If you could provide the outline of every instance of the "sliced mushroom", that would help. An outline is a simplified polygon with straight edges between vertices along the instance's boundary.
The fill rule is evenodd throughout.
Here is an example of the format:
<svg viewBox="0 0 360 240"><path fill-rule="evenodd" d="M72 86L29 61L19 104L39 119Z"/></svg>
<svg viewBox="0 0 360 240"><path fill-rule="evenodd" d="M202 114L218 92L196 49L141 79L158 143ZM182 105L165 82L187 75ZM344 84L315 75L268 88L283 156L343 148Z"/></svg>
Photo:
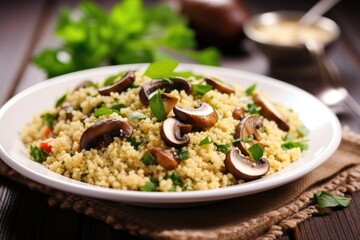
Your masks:
<svg viewBox="0 0 360 240"><path fill-rule="evenodd" d="M129 71L131 72L126 73L124 77L118 81L113 84L109 86L105 86L98 89L98 92L102 95L110 95L111 92L117 92L119 93L127 89L130 85L134 83L135 79L135 74L133 71Z"/></svg>
<svg viewBox="0 0 360 240"><path fill-rule="evenodd" d="M236 106L232 114L233 118L238 120L242 120L245 116L245 110L244 108L240 106Z"/></svg>
<svg viewBox="0 0 360 240"><path fill-rule="evenodd" d="M260 140L260 136L258 132L258 128L259 130L263 125L263 124L259 116L250 115L241 120L241 121L235 130L235 139L241 138L243 139L247 139L253 136L256 140ZM239 148L242 154L246 156L250 156L249 155L246 145L243 141L239 141L234 143L234 146Z"/></svg>
<svg viewBox="0 0 360 240"><path fill-rule="evenodd" d="M178 148L187 145L190 139L189 138L186 134L190 132L192 130L192 126L190 124L186 124L181 122L175 118L167 118L163 123L160 131L160 135L162 139L167 146L174 147Z"/></svg>
<svg viewBox="0 0 360 240"><path fill-rule="evenodd" d="M161 96L161 98L162 98L166 113L168 114L169 112L173 110L174 106L177 104L178 100L178 98L177 97L167 93L163 93Z"/></svg>
<svg viewBox="0 0 360 240"><path fill-rule="evenodd" d="M77 85L74 89L74 91L77 91L81 89L82 88L88 87L89 85L93 84L93 82L89 80L86 80Z"/></svg>
<svg viewBox="0 0 360 240"><path fill-rule="evenodd" d="M161 80L155 80L147 82L143 84L142 85L139 94L140 101L141 101L143 105L147 106L149 105L149 101L152 95L156 90L161 89L165 89L165 92L170 92L171 90L169 82Z"/></svg>
<svg viewBox="0 0 360 240"><path fill-rule="evenodd" d="M201 103L197 105L194 109L187 109L176 106L173 108L174 113L179 120L185 123L191 124L192 126L202 128L209 128L213 126L217 122L218 118L217 112L214 110L212 106L206 103L202 102Z"/></svg>
<svg viewBox="0 0 360 240"><path fill-rule="evenodd" d="M233 148L227 153L225 161L225 166L228 171L233 174L235 178L239 179L248 180L253 180L259 178L264 175L268 172L270 168L270 164L266 158L262 158L257 162L252 161L245 157L241 155L239 149L237 148Z"/></svg>
<svg viewBox="0 0 360 240"><path fill-rule="evenodd" d="M80 150L84 149L88 150L92 148L101 148L106 147L112 142L114 137L125 138L130 137L133 131L133 128L128 122L117 119L108 119L97 122L93 125L84 131L83 135L81 136L80 143Z"/></svg>
<svg viewBox="0 0 360 240"><path fill-rule="evenodd" d="M253 98L256 103L257 104L262 107L263 115L264 117L270 120L275 121L279 128L284 131L289 131L289 126L286 121L276 109L271 102L264 97L264 96L257 94L255 94Z"/></svg>
<svg viewBox="0 0 360 240"><path fill-rule="evenodd" d="M178 162L177 162L175 157L174 156L169 150L165 150L160 147L152 147L154 148L149 148L148 151L149 152L154 156L158 164L159 164L166 169L169 170L175 169L178 165Z"/></svg>
<svg viewBox="0 0 360 240"><path fill-rule="evenodd" d="M233 87L230 84L223 82L218 81L208 77L206 78L205 79L206 83L212 86L213 88L218 90L219 92L228 94L235 93L235 91Z"/></svg>
<svg viewBox="0 0 360 240"><path fill-rule="evenodd" d="M174 77L176 78L172 78L171 81L172 89L177 89L179 91L184 90L188 95L192 93L193 90L192 85L189 81L181 77Z"/></svg>

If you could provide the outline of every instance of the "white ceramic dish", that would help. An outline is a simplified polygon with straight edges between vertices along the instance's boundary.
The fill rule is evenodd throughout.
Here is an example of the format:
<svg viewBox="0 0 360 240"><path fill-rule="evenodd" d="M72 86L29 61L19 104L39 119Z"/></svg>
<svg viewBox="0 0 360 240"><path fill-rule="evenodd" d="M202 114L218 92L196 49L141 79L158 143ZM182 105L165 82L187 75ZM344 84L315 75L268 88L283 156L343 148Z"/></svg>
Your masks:
<svg viewBox="0 0 360 240"><path fill-rule="evenodd" d="M127 65L104 67L82 71L65 75L36 84L13 97L0 109L0 156L10 167L29 178L35 181L63 191L101 199L111 200L130 204L154 207L175 207L206 203L214 201L243 196L267 190L290 182L303 176L316 168L328 159L335 151L339 145L341 138L341 126L336 116L324 105L314 97L301 89L280 81L267 77L251 73L230 69L187 64L180 65L177 69L190 70L199 73L207 72L221 76L231 83L246 87L256 82L258 89L265 90L275 101L281 101L299 113L306 126L310 129L309 141L310 149L304 152L303 157L285 169L273 175L239 185L218 189L178 193L174 192L147 192L118 190L95 186L74 180L55 173L46 168L42 165L31 160L20 138L20 131L30 120L33 115L53 106L55 100L67 90L72 89L83 80L88 79L98 81L109 75L111 75L123 70L144 70L148 64L133 64Z"/></svg>

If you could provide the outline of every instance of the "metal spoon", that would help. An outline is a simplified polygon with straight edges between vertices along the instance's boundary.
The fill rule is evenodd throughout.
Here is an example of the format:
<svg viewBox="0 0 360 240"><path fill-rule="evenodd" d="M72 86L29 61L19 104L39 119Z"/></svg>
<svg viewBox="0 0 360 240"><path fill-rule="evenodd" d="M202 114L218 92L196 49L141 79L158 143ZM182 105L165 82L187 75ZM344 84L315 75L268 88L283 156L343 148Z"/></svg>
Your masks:
<svg viewBox="0 0 360 240"><path fill-rule="evenodd" d="M335 106L343 101L360 119L360 105L349 93L342 83L341 77L335 65L327 60L324 55L324 48L323 44L319 42L312 39L308 39L305 43L305 46L316 63L317 64L322 81L325 87L316 95L319 99L327 105L331 107Z"/></svg>
<svg viewBox="0 0 360 240"><path fill-rule="evenodd" d="M325 13L330 9L337 3L341 0L321 0L316 4L302 16L298 22L299 25L302 26L308 26L313 24Z"/></svg>

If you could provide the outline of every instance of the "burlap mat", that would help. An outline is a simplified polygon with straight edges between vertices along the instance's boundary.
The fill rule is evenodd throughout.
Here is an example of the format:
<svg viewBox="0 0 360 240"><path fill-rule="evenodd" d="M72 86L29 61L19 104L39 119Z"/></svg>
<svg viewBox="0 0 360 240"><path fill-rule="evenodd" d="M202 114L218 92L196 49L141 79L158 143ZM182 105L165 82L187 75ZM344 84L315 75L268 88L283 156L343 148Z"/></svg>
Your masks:
<svg viewBox="0 0 360 240"><path fill-rule="evenodd" d="M71 208L80 213L84 213L114 226L115 229L123 229L135 235L156 239L274 239L282 234L286 230L294 227L299 223L310 217L319 210L314 206L313 193L324 190L336 195L341 196L347 193L360 190L360 136L344 128L343 137L340 147L332 157L321 166L304 177L289 184L264 192L244 197L219 202L209 205L198 207L175 209L158 209L138 207L107 201L99 200L58 191L36 183L21 176L0 161L0 173L12 179L49 195L49 205L58 205L63 208Z"/></svg>

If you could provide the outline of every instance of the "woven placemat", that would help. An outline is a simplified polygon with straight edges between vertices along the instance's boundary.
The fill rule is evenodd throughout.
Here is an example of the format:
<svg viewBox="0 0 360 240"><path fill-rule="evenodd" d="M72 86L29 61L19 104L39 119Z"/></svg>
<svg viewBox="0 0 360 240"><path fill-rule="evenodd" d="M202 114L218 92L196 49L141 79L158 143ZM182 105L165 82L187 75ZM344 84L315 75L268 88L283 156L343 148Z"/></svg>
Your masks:
<svg viewBox="0 0 360 240"><path fill-rule="evenodd" d="M148 208L132 206L125 204L85 197L56 190L37 183L25 178L0 161L0 174L4 175L31 188L49 195L49 204L53 206L58 205L62 208L69 208L103 221L111 225L116 229L126 230L132 234L154 239L274 239L283 234L283 231L293 227L319 211L314 205L313 194L319 191L326 191L335 195L342 196L346 193L360 190L360 136L345 128L343 132L343 138L339 148L331 158L318 168L300 179L280 187L260 193L244 197L227 200L204 206L188 208L170 209Z"/></svg>

